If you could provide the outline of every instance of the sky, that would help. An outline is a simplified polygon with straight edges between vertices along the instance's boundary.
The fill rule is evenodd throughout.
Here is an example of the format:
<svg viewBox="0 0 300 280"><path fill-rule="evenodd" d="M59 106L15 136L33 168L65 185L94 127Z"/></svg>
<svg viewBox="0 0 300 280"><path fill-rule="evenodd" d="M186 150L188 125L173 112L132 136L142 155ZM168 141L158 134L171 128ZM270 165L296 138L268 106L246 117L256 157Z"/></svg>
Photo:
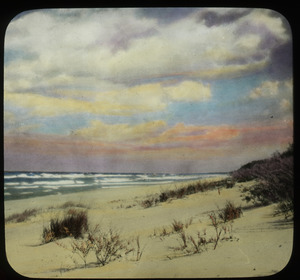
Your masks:
<svg viewBox="0 0 300 280"><path fill-rule="evenodd" d="M293 109L292 34L288 21L278 12L266 9L232 8L103 8L99 9L46 9L25 11L12 19L6 30L4 52L4 171L118 172L147 172L178 173L223 172L231 171L250 161L271 156L276 151L283 152L293 140Z"/></svg>

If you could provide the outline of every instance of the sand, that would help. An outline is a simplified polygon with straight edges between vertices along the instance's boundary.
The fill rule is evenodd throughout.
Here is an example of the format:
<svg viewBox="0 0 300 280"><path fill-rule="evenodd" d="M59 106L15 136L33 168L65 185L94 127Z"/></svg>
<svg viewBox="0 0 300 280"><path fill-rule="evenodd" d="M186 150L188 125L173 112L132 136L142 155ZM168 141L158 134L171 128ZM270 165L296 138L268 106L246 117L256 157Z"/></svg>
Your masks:
<svg viewBox="0 0 300 280"><path fill-rule="evenodd" d="M19 223L13 222L6 223L5 230L6 253L9 264L18 273L24 276L36 278L50 278L54 277L65 278L140 278L241 277L263 276L272 275L282 270L290 260L293 244L293 223L282 216L273 216L275 205L256 208L252 208L241 199L241 184L237 184L231 189L222 188L219 194L217 189L190 195L180 199L173 199L149 208L143 208L139 202L146 198L165 189L178 188L181 184L160 186L147 186L104 189L86 192L42 197L5 202L5 217L33 208L38 209L37 215L30 217L27 221ZM132 240L139 235L141 248L144 252L138 261L135 251L104 266L97 265L93 254L88 255L86 268L78 256L58 245L54 241L43 245L42 236L43 227L48 225L51 218L63 215L68 210L60 208L64 203L70 201L87 205L90 227L94 227L97 223L103 230L111 229L118 231L124 240ZM244 207L243 214L240 218L234 220L229 231L224 236L229 240L221 240L214 251L213 244L207 245L206 250L200 253L186 255L183 250L174 250L180 243L180 234L173 232L171 224L174 220L181 221L188 226L184 230L186 234L196 237L198 231L206 238L213 237L215 233L208 215L211 211L223 208L227 200L232 201L235 205ZM70 249L71 237L58 241ZM163 229L167 231L169 235L163 235Z"/></svg>

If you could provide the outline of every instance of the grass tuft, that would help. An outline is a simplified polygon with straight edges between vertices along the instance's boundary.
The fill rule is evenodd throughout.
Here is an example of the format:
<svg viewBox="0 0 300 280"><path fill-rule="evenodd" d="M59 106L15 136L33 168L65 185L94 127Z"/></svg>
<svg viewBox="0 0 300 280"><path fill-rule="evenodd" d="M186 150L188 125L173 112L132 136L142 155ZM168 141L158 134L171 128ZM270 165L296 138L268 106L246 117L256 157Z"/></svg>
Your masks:
<svg viewBox="0 0 300 280"><path fill-rule="evenodd" d="M51 219L49 227L43 227L43 235L42 233L43 242L46 243L62 238L67 237L71 237L78 238L82 237L82 234L88 230L88 219L86 211L81 211L74 209L69 209L64 218L60 219L56 218L57 219Z"/></svg>

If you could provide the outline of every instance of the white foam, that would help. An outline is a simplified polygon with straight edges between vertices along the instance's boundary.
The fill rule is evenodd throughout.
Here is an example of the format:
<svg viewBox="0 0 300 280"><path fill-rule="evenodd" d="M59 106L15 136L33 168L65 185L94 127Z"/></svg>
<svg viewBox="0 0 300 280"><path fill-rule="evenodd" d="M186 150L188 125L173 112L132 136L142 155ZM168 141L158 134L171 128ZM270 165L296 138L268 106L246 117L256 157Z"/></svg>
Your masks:
<svg viewBox="0 0 300 280"><path fill-rule="evenodd" d="M4 175L4 178L7 179L12 179L17 178L17 175Z"/></svg>
<svg viewBox="0 0 300 280"><path fill-rule="evenodd" d="M74 181L72 180L60 180L56 181L38 181L31 183L34 185L67 185L74 184Z"/></svg>
<svg viewBox="0 0 300 280"><path fill-rule="evenodd" d="M64 189L69 188L87 187L90 185L82 184L73 184L69 185L60 186L60 185L55 186L47 185L43 186L43 188L53 189L64 188Z"/></svg>
<svg viewBox="0 0 300 280"><path fill-rule="evenodd" d="M4 184L10 186L16 185L19 185L19 183L15 182L8 182Z"/></svg>
<svg viewBox="0 0 300 280"><path fill-rule="evenodd" d="M105 179L99 180L100 183L121 183L132 182L132 179L128 178L127 179L121 178L109 178Z"/></svg>
<svg viewBox="0 0 300 280"><path fill-rule="evenodd" d="M17 187L13 187L11 188L18 189L36 189L40 187L38 186L15 186Z"/></svg>
<svg viewBox="0 0 300 280"><path fill-rule="evenodd" d="M33 192L21 192L20 194L22 195L33 194L35 193Z"/></svg>
<svg viewBox="0 0 300 280"><path fill-rule="evenodd" d="M19 174L16 176L19 178L41 178L41 175L36 174L36 175L29 174L23 173Z"/></svg>

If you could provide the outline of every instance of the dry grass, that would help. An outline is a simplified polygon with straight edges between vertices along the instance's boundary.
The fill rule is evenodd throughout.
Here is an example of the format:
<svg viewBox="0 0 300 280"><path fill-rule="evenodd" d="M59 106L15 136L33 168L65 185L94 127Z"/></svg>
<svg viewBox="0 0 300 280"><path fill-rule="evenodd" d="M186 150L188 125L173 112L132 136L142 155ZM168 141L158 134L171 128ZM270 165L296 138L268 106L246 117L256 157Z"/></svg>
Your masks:
<svg viewBox="0 0 300 280"><path fill-rule="evenodd" d="M188 255L200 253L207 250L207 245L212 242L212 239L208 240L198 232L197 233L196 237L187 234L183 231L181 231L179 235L179 240L178 238L179 246L180 247L173 247L172 249L176 251L180 251L184 253L184 255Z"/></svg>
<svg viewBox="0 0 300 280"><path fill-rule="evenodd" d="M223 179L218 181L208 182L204 181L200 181L189 184L190 185L180 187L174 190L171 190L163 191L159 194L153 195L142 201L140 203L142 207L147 208L154 206L158 205L157 204L165 202L171 199L180 199L185 197L185 196L200 192L203 192L209 190L223 187L230 188L234 185L234 182L229 178L225 179Z"/></svg>
<svg viewBox="0 0 300 280"><path fill-rule="evenodd" d="M221 220L225 223L229 221L233 220L240 217L242 214L242 210L241 206L237 207L235 206L233 202L227 201L225 206L226 207L218 211L218 215Z"/></svg>
<svg viewBox="0 0 300 280"><path fill-rule="evenodd" d="M183 231L184 226L183 222L179 221L178 221L174 219L172 225L173 232L179 232Z"/></svg>
<svg viewBox="0 0 300 280"><path fill-rule="evenodd" d="M37 209L26 209L26 210L20 213L13 214L6 218L5 221L6 222L16 222L18 223L23 222L27 220L31 217L36 215L38 211Z"/></svg>
<svg viewBox="0 0 300 280"><path fill-rule="evenodd" d="M88 208L87 206L83 204L78 202L79 203L76 203L72 201L68 201L66 202L59 207L59 208L64 209L77 207L78 208L83 208L87 209Z"/></svg>

